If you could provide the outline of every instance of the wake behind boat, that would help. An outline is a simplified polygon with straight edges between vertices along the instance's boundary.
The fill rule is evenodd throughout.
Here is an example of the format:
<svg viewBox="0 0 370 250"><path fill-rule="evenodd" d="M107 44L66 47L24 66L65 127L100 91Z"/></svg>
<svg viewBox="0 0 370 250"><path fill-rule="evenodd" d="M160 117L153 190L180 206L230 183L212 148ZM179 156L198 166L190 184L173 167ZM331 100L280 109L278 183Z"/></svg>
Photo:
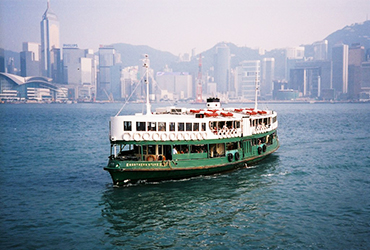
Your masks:
<svg viewBox="0 0 370 250"><path fill-rule="evenodd" d="M208 98L205 109L194 109L175 107L157 108L155 112L151 112L148 94L147 95L146 114L142 113L122 116L118 114L110 119L110 137L111 151L108 164L104 169L109 172L115 185L120 185L141 181L156 181L185 178L202 175L208 175L243 167L261 160L279 148L279 142L277 134L278 121L276 111L257 109L257 98L254 108L222 108L219 98ZM148 61L143 65L148 69ZM148 74L146 81L148 93Z"/></svg>

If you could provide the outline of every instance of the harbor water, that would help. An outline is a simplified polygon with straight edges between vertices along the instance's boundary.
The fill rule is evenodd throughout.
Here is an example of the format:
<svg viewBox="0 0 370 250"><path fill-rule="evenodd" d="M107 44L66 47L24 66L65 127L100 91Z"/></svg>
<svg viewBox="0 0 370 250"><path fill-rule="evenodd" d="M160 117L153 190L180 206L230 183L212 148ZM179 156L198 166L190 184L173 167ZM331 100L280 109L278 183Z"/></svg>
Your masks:
<svg viewBox="0 0 370 250"><path fill-rule="evenodd" d="M255 166L217 175L157 183L146 183L124 187L113 187L109 174L102 169L108 163L109 149L109 119L120 109L121 104L0 104L0 249L228 249L370 249L370 104L269 104L268 107L277 111L279 124L278 133L281 145L279 150ZM142 104L128 104L122 113L131 114L142 111ZM260 104L261 109L267 105Z"/></svg>

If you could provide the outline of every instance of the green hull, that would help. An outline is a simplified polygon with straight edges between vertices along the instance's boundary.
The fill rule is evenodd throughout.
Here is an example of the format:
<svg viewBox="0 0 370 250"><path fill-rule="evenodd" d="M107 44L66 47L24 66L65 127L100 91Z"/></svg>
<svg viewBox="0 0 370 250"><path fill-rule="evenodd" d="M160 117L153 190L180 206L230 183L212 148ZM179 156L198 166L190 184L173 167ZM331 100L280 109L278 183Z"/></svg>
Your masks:
<svg viewBox="0 0 370 250"><path fill-rule="evenodd" d="M270 144L256 145L251 145L252 137L250 138L241 138L225 139L225 145L229 142L240 142L240 147L232 150L225 150L224 155L216 157L211 157L209 153L197 154L193 154L173 155L173 159L169 160L153 161L140 161L124 160L111 157L108 164L104 169L109 172L115 185L124 185L128 183L134 183L140 181L146 181L151 182L175 179L180 179L204 175L210 175L233 170L238 168L242 168L257 162L274 152L279 148L279 142L277 136ZM210 140L201 142L208 145L215 142ZM223 143L219 139L217 143ZM180 142L173 142L174 145ZM267 134L272 134L274 131ZM265 145L263 150L262 145Z"/></svg>

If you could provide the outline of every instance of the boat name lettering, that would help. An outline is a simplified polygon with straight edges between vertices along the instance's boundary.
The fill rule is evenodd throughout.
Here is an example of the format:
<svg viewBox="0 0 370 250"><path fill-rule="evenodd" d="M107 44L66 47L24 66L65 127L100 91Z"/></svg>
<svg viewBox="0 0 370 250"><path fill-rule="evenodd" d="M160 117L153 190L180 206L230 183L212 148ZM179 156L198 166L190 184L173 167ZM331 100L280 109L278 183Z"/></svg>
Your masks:
<svg viewBox="0 0 370 250"><path fill-rule="evenodd" d="M136 167L138 166L143 167L147 167L160 166L160 163L126 163L126 167Z"/></svg>

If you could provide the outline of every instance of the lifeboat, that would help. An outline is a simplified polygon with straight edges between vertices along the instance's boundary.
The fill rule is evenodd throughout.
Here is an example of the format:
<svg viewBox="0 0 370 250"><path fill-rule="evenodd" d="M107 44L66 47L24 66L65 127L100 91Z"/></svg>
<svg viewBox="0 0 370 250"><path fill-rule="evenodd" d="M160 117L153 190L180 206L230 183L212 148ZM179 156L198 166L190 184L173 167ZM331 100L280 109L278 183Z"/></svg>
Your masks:
<svg viewBox="0 0 370 250"><path fill-rule="evenodd" d="M242 112L244 110L241 108L237 108L233 110L236 112Z"/></svg>
<svg viewBox="0 0 370 250"><path fill-rule="evenodd" d="M263 114L267 114L267 112L265 111L257 111L259 112L257 113L262 115Z"/></svg>
<svg viewBox="0 0 370 250"><path fill-rule="evenodd" d="M204 114L208 117L217 117L218 115L218 114L214 112L215 113L206 113Z"/></svg>
<svg viewBox="0 0 370 250"><path fill-rule="evenodd" d="M199 109L197 110L191 109L190 112L196 114L200 113L201 110Z"/></svg>
<svg viewBox="0 0 370 250"><path fill-rule="evenodd" d="M222 112L221 111L221 115L225 117L229 117L233 116L233 114L229 112L226 113Z"/></svg>

